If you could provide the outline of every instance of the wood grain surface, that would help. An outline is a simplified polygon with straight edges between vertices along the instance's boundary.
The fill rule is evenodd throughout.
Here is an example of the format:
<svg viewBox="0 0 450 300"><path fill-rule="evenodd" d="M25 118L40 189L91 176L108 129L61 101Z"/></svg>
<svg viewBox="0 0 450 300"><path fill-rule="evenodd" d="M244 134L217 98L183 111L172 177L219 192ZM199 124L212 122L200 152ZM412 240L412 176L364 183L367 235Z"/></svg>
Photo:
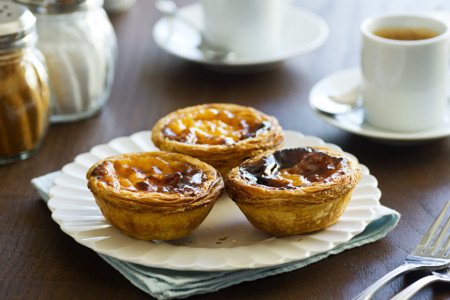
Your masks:
<svg viewBox="0 0 450 300"><path fill-rule="evenodd" d="M252 106L277 117L284 128L297 130L341 146L344 150L354 154L377 177L382 194L382 203L402 213L400 224L385 238L372 244L346 251L299 270L230 287L214 293L192 297L199 299L232 299L237 298L260 299L350 299L386 273L399 265L414 247L450 196L450 138L415 145L401 146L381 143L347 133L324 123L311 110L308 103L308 93L314 83L332 72L358 65L360 48L359 24L367 16L386 11L405 11L419 12L450 9L449 1L351 0L335 0L296 1L296 5L303 6L324 18L330 26L330 35L324 46L311 53L291 60L272 70L254 74L224 74L212 72L198 65L180 60L160 50L152 39L152 27L161 16L153 7L153 1L141 0L129 12L111 17L119 40L119 59L111 96L101 113L85 121L51 126L40 150L32 159L0 167L0 299L145 299L149 296L135 287L91 250L80 245L63 233L51 218L49 210L30 185L31 178L59 169L80 153L85 152L95 145L142 130L149 130L157 119L169 112L184 106L215 101L226 101ZM389 298L425 273L413 273L395 280L378 294L379 299ZM419 293L417 299L450 299L449 285L434 284ZM181 6L193 1L179 1Z"/></svg>

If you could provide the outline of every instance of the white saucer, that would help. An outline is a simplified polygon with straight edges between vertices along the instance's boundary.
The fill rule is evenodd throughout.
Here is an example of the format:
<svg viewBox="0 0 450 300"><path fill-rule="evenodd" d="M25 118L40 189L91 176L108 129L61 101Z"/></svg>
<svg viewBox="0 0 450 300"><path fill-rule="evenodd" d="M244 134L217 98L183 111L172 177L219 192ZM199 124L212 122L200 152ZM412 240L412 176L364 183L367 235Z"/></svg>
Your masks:
<svg viewBox="0 0 450 300"><path fill-rule="evenodd" d="M331 95L339 95L344 94L358 85L361 81L361 72L359 68L351 68L329 75L314 85L310 93L309 102L318 116L328 123L343 130L359 135L378 139L405 142L410 142L435 139L450 136L450 106L449 104L448 116L443 123L435 128L424 131L408 133L392 132L367 124L364 120L364 113L363 109L358 109L354 111L333 116L322 113L315 109L313 103L316 98Z"/></svg>
<svg viewBox="0 0 450 300"><path fill-rule="evenodd" d="M283 17L283 32L280 50L276 52L252 57L241 57L237 54L232 59L214 60L205 56L197 47L200 41L200 34L182 21L172 18L164 17L155 24L153 31L153 37L160 48L178 57L210 66L228 68L257 68L275 64L285 60L314 50L323 44L328 36L328 27L325 21L316 15L304 9L294 6L288 8L284 19ZM185 19L189 20L199 28L203 28L203 11L199 2L182 8L178 12Z"/></svg>

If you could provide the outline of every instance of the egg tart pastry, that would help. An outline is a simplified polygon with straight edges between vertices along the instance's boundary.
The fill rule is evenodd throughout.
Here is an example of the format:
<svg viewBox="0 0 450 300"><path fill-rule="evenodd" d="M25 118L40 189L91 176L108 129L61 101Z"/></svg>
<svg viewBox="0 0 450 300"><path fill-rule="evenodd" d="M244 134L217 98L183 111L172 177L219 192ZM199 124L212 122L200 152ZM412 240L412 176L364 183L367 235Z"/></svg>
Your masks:
<svg viewBox="0 0 450 300"><path fill-rule="evenodd" d="M105 159L92 166L87 173L88 187L92 192L98 205L107 221L126 234L139 239L148 240L169 240L183 237L198 226L206 217L223 190L224 184L222 177L213 167L197 159L181 154L162 152L147 152L141 153L125 154Z"/></svg>
<svg viewBox="0 0 450 300"><path fill-rule="evenodd" d="M162 150L186 154L200 159L212 165L224 175L233 167L237 166L246 159L268 150L277 149L282 146L283 140L282 130L276 119L252 108L233 104L205 104L186 108L173 112L159 120L155 125L152 131L152 139L154 144Z"/></svg>
<svg viewBox="0 0 450 300"><path fill-rule="evenodd" d="M226 187L228 194L238 206L248 219L256 228L276 236L284 236L311 232L325 228L335 223L342 214L350 199L353 190L360 179L361 173L358 163L353 159L338 151L332 149L320 147L306 147L276 151L270 151L247 161L230 171L227 178Z"/></svg>

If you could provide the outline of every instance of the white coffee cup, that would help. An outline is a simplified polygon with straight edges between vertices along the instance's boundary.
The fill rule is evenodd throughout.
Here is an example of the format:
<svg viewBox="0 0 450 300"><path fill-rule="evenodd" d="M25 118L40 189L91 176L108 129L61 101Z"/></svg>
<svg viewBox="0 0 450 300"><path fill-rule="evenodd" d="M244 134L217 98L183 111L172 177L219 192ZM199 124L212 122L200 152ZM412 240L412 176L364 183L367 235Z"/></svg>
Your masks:
<svg viewBox="0 0 450 300"><path fill-rule="evenodd" d="M367 122L378 127L388 130L402 132L416 132L432 128L439 125L447 116L447 103L448 66L450 50L449 45L449 30L446 24L431 17L420 15L402 15L386 14L365 20L361 25L362 39L362 70L363 78L362 89L363 105ZM414 39L404 40L381 37L380 30L389 28L393 30L401 28L418 28L430 30L436 33L435 37L413 40Z"/></svg>
<svg viewBox="0 0 450 300"><path fill-rule="evenodd" d="M204 16L204 34L209 43L215 46L234 52L241 57L257 57L262 55L266 55L278 50L282 33L282 29L283 17L289 0L201 0Z"/></svg>

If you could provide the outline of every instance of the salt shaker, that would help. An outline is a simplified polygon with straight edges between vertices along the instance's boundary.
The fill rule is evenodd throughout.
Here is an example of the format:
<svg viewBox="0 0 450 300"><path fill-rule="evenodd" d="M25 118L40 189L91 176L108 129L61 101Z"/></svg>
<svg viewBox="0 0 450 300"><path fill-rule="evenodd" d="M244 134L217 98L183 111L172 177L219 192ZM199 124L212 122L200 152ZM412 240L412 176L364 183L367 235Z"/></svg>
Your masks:
<svg viewBox="0 0 450 300"><path fill-rule="evenodd" d="M48 65L52 94L52 113L50 118L51 122L67 122L87 118L96 113L105 103L109 96L112 84L117 54L117 43L115 34L111 24L102 6L103 1L91 0L15 0L18 2L27 5L37 17L37 27L39 38L38 47L44 55Z"/></svg>
<svg viewBox="0 0 450 300"><path fill-rule="evenodd" d="M27 158L37 150L44 136L48 126L50 94L49 93L48 76L42 54L35 47L37 37L35 24L36 20L32 13L25 7L8 1L0 1L0 165Z"/></svg>

